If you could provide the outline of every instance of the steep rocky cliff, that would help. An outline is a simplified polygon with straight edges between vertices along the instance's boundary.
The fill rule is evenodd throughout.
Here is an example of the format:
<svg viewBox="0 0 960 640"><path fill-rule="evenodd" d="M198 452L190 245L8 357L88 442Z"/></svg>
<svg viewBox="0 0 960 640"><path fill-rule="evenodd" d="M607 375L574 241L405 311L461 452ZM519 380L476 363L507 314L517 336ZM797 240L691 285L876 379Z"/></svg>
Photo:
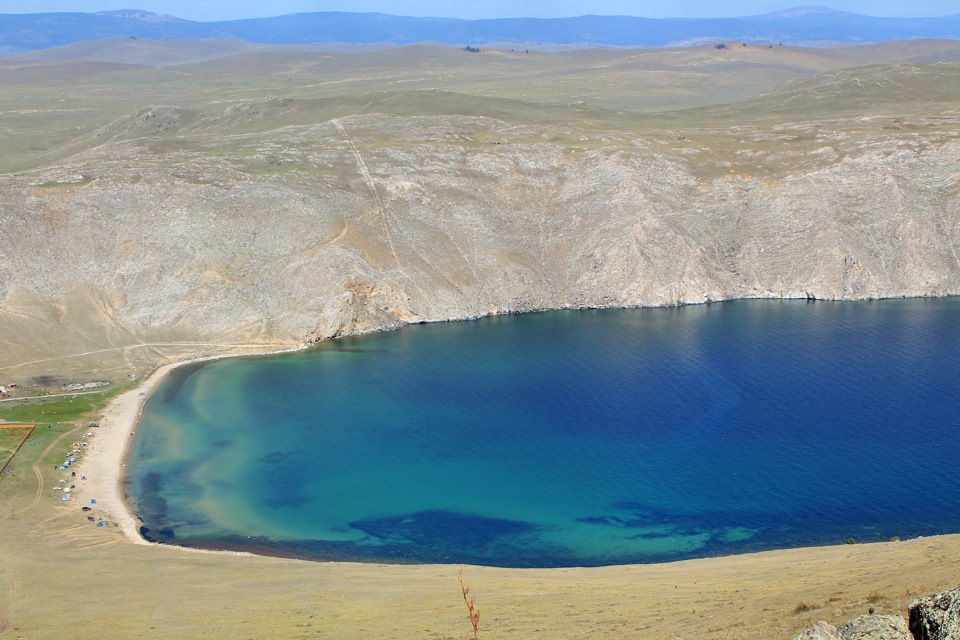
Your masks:
<svg viewBox="0 0 960 640"><path fill-rule="evenodd" d="M960 112L805 120L723 123L729 111L660 119L621 114L616 121L573 120L571 125L518 125L480 116L401 116L378 113L310 120L310 101L266 100L207 113L171 108L146 108L88 135L47 166L0 177L0 331L25 337L5 349L15 360L30 360L61 336L83 336L75 350L162 339L279 340L301 342L425 321L436 321L542 309L700 303L741 297L843 299L957 294L960 290Z"/></svg>

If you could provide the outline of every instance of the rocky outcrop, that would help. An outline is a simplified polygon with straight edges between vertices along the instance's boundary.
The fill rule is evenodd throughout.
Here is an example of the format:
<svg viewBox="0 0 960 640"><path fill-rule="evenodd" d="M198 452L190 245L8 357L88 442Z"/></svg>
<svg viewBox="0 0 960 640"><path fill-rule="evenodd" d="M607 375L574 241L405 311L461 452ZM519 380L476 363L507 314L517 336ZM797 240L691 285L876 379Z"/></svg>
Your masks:
<svg viewBox="0 0 960 640"><path fill-rule="evenodd" d="M874 615L871 607L871 615L862 615L844 624L838 630L825 621L820 621L796 636L793 640L960 640L960 587L916 600L909 605L909 624L899 615Z"/></svg>
<svg viewBox="0 0 960 640"><path fill-rule="evenodd" d="M960 587L920 599L911 603L909 611L909 627L915 640L960 640Z"/></svg>
<svg viewBox="0 0 960 640"><path fill-rule="evenodd" d="M134 341L199 339L310 341L422 322L547 309L676 305L746 297L844 299L960 294L960 190L960 141L943 130L960 124L960 116L941 117L929 131L920 119L907 129L873 129L861 122L856 135L820 123L785 125L773 131L742 127L727 133L686 128L682 137L658 129L586 131L560 127L513 126L491 118L458 116L404 117L373 114L244 134L223 129L214 116L179 115L176 128L143 130L142 116L111 128L105 142L45 168L0 178L0 331L38 333L27 345L83 334L83 342L65 352L89 351ZM8 361L38 360L43 354L25 349L5 356Z"/></svg>
<svg viewBox="0 0 960 640"><path fill-rule="evenodd" d="M820 621L796 636L793 640L914 640L902 616L880 615L869 614L861 616L844 624L837 629L825 621Z"/></svg>
<svg viewBox="0 0 960 640"><path fill-rule="evenodd" d="M837 629L825 621L819 621L810 628L805 630L795 637L793 640L844 640Z"/></svg>
<svg viewBox="0 0 960 640"><path fill-rule="evenodd" d="M905 621L901 616L891 615L863 615L842 625L838 630L843 640L913 640Z"/></svg>

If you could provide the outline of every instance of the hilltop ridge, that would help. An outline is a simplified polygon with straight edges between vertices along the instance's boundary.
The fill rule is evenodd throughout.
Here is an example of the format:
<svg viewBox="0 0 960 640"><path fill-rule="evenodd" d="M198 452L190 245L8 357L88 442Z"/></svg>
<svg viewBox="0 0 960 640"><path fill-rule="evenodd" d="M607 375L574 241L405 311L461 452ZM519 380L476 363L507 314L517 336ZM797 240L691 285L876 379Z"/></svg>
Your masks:
<svg viewBox="0 0 960 640"><path fill-rule="evenodd" d="M57 341L22 341L3 347L7 361L33 361L54 353L133 341L200 340L307 342L420 322L549 309L691 304L745 297L849 300L960 294L960 217L955 177L960 173L960 120L956 63L928 65L907 63L831 72L796 81L736 104L644 115L577 104L550 105L436 90L362 93L331 98L244 100L216 109L147 106L43 152L34 165L0 177L4 233L0 240L0 331L62 337Z"/></svg>

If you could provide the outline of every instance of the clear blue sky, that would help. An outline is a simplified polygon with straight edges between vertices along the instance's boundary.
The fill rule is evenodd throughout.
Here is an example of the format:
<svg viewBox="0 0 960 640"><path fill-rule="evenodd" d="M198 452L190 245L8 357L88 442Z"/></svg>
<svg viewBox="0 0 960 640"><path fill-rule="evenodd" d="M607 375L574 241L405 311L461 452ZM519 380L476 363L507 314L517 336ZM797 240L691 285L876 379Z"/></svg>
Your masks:
<svg viewBox="0 0 960 640"><path fill-rule="evenodd" d="M271 16L297 12L332 11L378 12L399 15L465 18L526 17L562 17L588 14L627 15L658 18L665 17L722 17L755 15L803 5L821 4L838 10L877 16L902 17L932 17L960 13L960 3L956 0L812 0L669 0L449 0L0 0L0 13L29 13L71 11L86 12L121 9L141 9L198 21L211 21Z"/></svg>

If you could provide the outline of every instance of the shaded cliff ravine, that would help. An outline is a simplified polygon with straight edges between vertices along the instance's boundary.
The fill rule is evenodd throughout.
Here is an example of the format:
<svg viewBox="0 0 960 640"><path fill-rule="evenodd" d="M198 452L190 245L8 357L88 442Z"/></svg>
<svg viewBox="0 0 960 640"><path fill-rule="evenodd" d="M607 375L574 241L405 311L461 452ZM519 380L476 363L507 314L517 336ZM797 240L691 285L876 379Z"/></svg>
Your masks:
<svg viewBox="0 0 960 640"><path fill-rule="evenodd" d="M70 156L38 169L0 176L0 326L7 332L49 337L66 332L87 334L85 346L162 338L310 341L422 322L556 308L672 305L748 297L847 300L884 297L949 295L960 292L960 113L725 128L624 120L621 126L517 126L485 117L358 115L297 125L244 127L267 110L304 109L294 101L268 101L261 106L210 114L163 108L147 109L109 125L72 147Z"/></svg>

